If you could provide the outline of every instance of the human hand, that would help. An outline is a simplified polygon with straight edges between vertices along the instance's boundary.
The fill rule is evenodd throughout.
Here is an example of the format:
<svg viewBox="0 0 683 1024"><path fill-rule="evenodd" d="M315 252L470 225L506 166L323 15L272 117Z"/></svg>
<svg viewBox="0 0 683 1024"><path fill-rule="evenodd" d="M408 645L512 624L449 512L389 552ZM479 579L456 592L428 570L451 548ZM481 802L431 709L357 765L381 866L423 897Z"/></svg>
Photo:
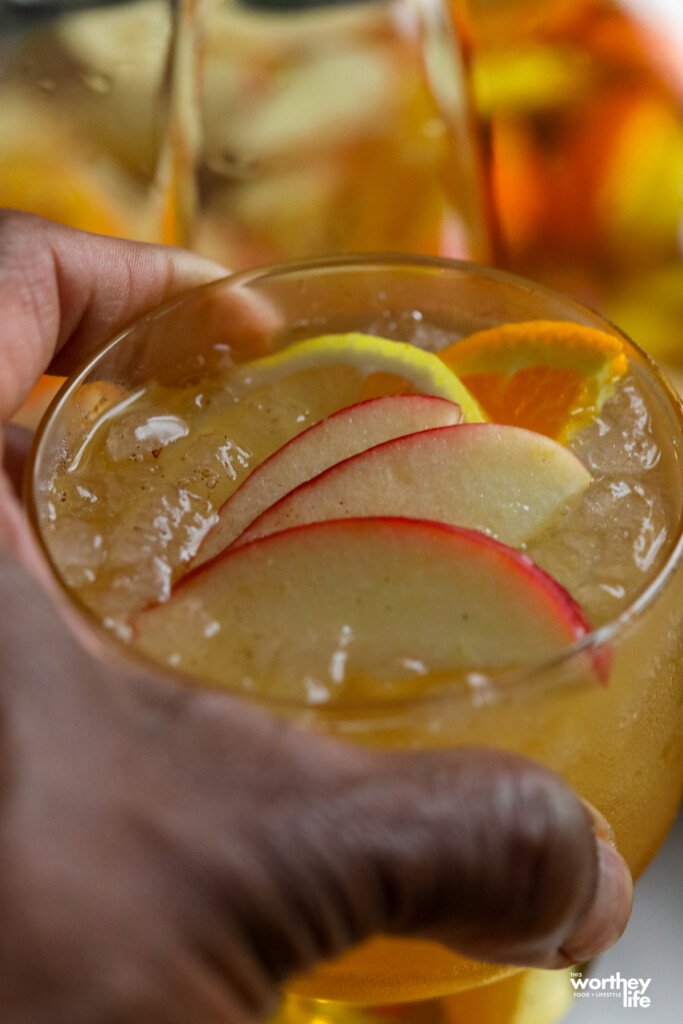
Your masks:
<svg viewBox="0 0 683 1024"><path fill-rule="evenodd" d="M297 730L227 696L181 687L174 682L95 658L76 641L41 588L15 557L40 565L20 511L7 483L0 504L7 554L0 556L0 724L0 1015L9 1024L221 1024L264 1019L284 979L378 931L436 938L463 954L490 961L554 967L588 958L615 941L627 921L631 895L629 873L581 802L552 772L519 757L476 749L433 753L372 753ZM6 327L0 345L7 373L0 388L3 413L10 414L60 346L63 365L149 306L219 271L187 254L87 236L12 213L0 222L0 307Z"/></svg>

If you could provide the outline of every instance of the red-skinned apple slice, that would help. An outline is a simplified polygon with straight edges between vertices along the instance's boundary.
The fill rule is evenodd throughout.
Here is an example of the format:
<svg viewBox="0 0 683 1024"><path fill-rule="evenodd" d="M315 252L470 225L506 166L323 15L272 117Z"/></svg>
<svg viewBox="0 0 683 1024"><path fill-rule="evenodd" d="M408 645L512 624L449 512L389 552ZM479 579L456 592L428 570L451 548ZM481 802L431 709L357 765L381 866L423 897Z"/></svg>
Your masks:
<svg viewBox="0 0 683 1024"><path fill-rule="evenodd" d="M471 671L488 673L517 668L551 657L590 630L581 610L563 588L520 553L477 532L428 521L387 518L359 518L317 523L274 534L245 546L231 549L191 572L175 586L168 601L145 610L133 621L135 646L148 656L210 683L281 699L342 700L347 683L367 697L390 697L395 686L405 695L407 683L415 682L415 692L423 692L430 679L442 683Z"/></svg>
<svg viewBox="0 0 683 1024"><path fill-rule="evenodd" d="M517 548L538 536L576 503L593 478L572 451L543 435L522 428L492 424L463 424L427 430L383 443L335 465L284 496L259 516L234 543L239 545L280 530L317 521L349 517L387 515L436 520L481 531Z"/></svg>
<svg viewBox="0 0 683 1024"><path fill-rule="evenodd" d="M460 406L444 398L417 394L401 394L367 400L345 408L316 423L284 445L256 468L221 507L218 520L204 539L193 563L194 567L214 557L242 533L251 522L288 492L338 462L385 441L425 429L461 423L463 417Z"/></svg>

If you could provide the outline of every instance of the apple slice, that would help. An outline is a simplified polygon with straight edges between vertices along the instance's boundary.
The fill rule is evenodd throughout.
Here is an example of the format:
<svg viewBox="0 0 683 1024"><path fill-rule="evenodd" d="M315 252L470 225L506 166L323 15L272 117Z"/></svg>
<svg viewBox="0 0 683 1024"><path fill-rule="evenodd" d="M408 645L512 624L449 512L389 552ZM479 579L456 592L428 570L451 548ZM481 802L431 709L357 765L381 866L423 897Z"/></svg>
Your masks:
<svg viewBox="0 0 683 1024"><path fill-rule="evenodd" d="M190 573L173 588L169 601L148 608L133 620L134 645L146 655L210 683L277 699L343 700L347 684L355 698L389 697L397 691L418 693L472 671L487 673L516 668L548 658L584 635L590 629L580 609L565 590L524 555L476 532L429 521L394 518L359 518L317 523L275 534L238 549L234 547Z"/></svg>
<svg viewBox="0 0 683 1024"><path fill-rule="evenodd" d="M284 445L257 467L221 507L218 520L204 539L193 563L194 567L214 557L240 535L253 520L285 494L338 462L385 441L425 429L461 423L463 417L460 406L444 398L414 394L401 394L366 400L345 408L316 423Z"/></svg>
<svg viewBox="0 0 683 1024"><path fill-rule="evenodd" d="M349 517L386 515L435 520L480 530L516 548L539 535L577 502L593 478L572 451L543 435L522 428L492 424L464 424L427 430L383 443L335 465L287 494L257 518L234 543L239 545L280 530L311 522Z"/></svg>

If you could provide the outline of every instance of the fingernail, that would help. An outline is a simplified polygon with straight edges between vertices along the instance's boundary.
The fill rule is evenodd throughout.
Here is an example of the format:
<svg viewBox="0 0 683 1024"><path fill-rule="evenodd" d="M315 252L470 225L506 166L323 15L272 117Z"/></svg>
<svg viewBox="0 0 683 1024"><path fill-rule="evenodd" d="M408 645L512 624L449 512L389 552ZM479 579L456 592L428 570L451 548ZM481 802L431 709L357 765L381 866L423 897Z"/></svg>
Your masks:
<svg viewBox="0 0 683 1024"><path fill-rule="evenodd" d="M628 866L619 853L603 837L597 837L598 857L598 882L596 896L588 915L574 934L564 942L560 953L574 963L587 960L610 948L620 937L625 929L631 913L633 893L633 884Z"/></svg>
<svg viewBox="0 0 683 1024"><path fill-rule="evenodd" d="M616 849L616 841L614 831L609 822L599 810L586 800L582 799L582 803L589 815L597 838L605 841L614 849Z"/></svg>
<svg viewBox="0 0 683 1024"><path fill-rule="evenodd" d="M205 257L201 257L186 250L174 250L173 257L176 268L183 273L197 285L214 281L226 277L231 271L224 266Z"/></svg>

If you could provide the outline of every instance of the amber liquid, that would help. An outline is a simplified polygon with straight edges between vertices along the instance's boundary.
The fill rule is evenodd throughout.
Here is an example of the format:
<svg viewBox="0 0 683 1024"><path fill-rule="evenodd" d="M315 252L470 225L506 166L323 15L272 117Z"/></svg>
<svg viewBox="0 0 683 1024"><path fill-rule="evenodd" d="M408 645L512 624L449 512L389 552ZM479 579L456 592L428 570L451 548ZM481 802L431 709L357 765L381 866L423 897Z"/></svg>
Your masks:
<svg viewBox="0 0 683 1024"><path fill-rule="evenodd" d="M176 386L156 383L127 392L115 385L87 384L80 392L56 473L45 483L41 526L50 554L71 593L105 625L127 640L126 615L158 598L197 539L201 526L255 464L310 420L320 417L321 387L299 406L275 389L264 406L264 394L234 396L235 373ZM610 819L621 850L637 877L657 850L675 814L683 778L680 667L683 649L680 603L683 598L683 573L677 573L655 603L631 619L614 640L609 685L596 686L589 660L580 659L521 683L519 697L463 695L447 703L429 704L361 718L341 705L314 710L317 727L356 742L395 748L445 748L466 744L493 745L531 756L553 767ZM629 375L619 384L600 419L576 436L576 449L597 479L583 503L530 552L579 598L594 624L611 620L652 584L675 539L683 502L678 457L671 437L681 432L641 362L634 358ZM433 943L380 938L291 983L289 1010L302 1009L293 997L370 1007L447 997L504 976L508 970L466 960ZM500 991L500 998L512 987L521 996L512 979ZM488 987L482 1001L498 998Z"/></svg>

